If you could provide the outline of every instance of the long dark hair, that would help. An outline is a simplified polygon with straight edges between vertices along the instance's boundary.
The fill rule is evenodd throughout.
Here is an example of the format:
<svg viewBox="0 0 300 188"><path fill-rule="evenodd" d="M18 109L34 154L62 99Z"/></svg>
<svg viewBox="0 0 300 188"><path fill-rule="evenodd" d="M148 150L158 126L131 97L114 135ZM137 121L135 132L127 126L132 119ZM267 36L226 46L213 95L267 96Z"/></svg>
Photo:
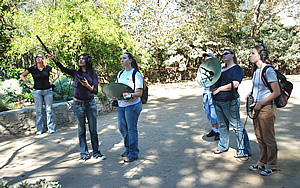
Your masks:
<svg viewBox="0 0 300 188"><path fill-rule="evenodd" d="M88 75L92 78L93 78L94 71L92 63L92 57L89 53L85 53L81 55L78 57L78 62L80 57L81 56L83 56L84 60L85 58L86 66L86 71ZM78 71L81 75L82 73L82 71L80 66Z"/></svg>
<svg viewBox="0 0 300 188"><path fill-rule="evenodd" d="M138 72L139 70L139 68L135 58L134 57L130 52L126 52L123 54L127 54L129 59L131 59L132 60L131 65L131 66L137 70Z"/></svg>

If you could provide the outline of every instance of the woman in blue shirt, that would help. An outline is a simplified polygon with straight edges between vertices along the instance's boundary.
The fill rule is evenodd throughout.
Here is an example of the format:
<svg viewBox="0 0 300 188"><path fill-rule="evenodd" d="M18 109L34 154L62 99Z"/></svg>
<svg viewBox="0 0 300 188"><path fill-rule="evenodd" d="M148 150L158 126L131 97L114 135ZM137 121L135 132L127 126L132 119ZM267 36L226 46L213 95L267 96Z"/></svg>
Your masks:
<svg viewBox="0 0 300 188"><path fill-rule="evenodd" d="M93 152L93 157L102 159L102 160L106 159L106 156L102 155L100 151L98 138L97 127L97 107L95 102L94 95L98 93L98 77L97 73L93 69L92 62L92 58L90 54L85 53L79 56L78 60L79 70L69 69L63 66L52 54L48 54L49 56L55 63L60 69L61 71L66 73L73 77L74 81L74 96L73 109L75 117L78 127L78 133L80 149L80 157L79 162L83 162L89 159L90 157L86 140L86 119L88 120L88 124L89 130L91 136L91 140Z"/></svg>
<svg viewBox="0 0 300 188"><path fill-rule="evenodd" d="M222 69L221 75L219 79L213 86L213 92L215 104L215 107L219 122L220 138L218 145L218 149L214 151L215 154L219 154L228 151L229 147L229 136L230 138L229 129L229 125L232 125L235 133L237 137L237 153L234 157L236 158L247 157L251 155L251 152L248 135L241 121L240 116L240 99L239 95L237 91L239 85L243 79L244 73L241 67L237 64L237 60L234 51L230 49L224 49L222 57L223 61L226 63L226 67Z"/></svg>

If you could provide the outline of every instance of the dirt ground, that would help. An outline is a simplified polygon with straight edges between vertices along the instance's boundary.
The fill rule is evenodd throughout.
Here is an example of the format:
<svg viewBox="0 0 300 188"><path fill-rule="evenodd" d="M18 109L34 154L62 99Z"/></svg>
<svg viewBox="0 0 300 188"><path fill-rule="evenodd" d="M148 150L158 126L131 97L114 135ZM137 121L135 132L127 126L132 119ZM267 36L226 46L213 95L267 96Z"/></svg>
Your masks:
<svg viewBox="0 0 300 188"><path fill-rule="evenodd" d="M258 171L249 171L248 166L255 164L259 155L258 145L255 137L251 120L247 119L246 128L249 135L252 152L252 157L241 159L234 159L236 144L235 134L231 133L231 140L229 152L218 155L212 153L217 147L217 141L205 136L211 127L208 122L202 107L202 97L203 89L195 82L153 85L149 86L149 103L144 105L139 121L139 145L140 151L139 160L125 165L120 155L124 151L122 138L118 130L116 110L111 113L99 116L98 123L98 128L101 152L107 156L107 160L101 161L92 158L84 163L79 163L79 148L76 125L66 130L59 130L53 134L35 135L21 138L7 139L0 143L1 156L0 161L0 179L7 181L9 185L16 185L25 181L33 183L40 178L44 178L48 181L59 181L63 188L125 188L129 187L174 188L205 187L212 188L259 187L286 188L300 187L300 158L298 154L300 147L300 124L298 120L300 105L300 76L289 76L288 78L293 81L294 89L287 108L278 109L276 124L276 136L279 149L279 165L281 170L268 177L261 176ZM243 124L246 120L245 97L249 91L250 80L244 80L239 89L241 97L241 115Z"/></svg>

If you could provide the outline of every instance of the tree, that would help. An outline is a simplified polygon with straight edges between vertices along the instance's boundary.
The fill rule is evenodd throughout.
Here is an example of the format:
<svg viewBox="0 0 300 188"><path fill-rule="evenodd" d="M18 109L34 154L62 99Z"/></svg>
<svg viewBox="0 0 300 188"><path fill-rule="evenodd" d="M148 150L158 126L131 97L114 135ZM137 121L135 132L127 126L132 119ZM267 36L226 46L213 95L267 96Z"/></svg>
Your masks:
<svg viewBox="0 0 300 188"><path fill-rule="evenodd" d="M299 11L300 1L296 0L266 0L268 1L260 0L254 0L254 7L247 12L250 14L252 13L252 20L253 22L251 28L251 36L254 40L258 40L259 39L259 35L260 29L264 23L265 24L268 20L275 19L276 19L279 13L286 11L290 12L294 11L298 12Z"/></svg>
<svg viewBox="0 0 300 188"><path fill-rule="evenodd" d="M45 52L35 35L39 35L51 52L52 50L57 58L68 67L73 67L77 69L77 55L84 53L92 53L94 66L98 74L107 78L112 74L115 74L122 68L119 62L120 55L126 51L134 51L140 49L138 45L128 34L123 31L119 24L118 17L122 10L122 4L117 0L107 0L94 2L93 0L78 0L74 1L64 0L54 1L39 1L38 8L36 8L37 4L28 4L28 6L20 6L17 13L13 15L14 24L17 28L15 31L15 36L11 43L11 48L6 54L11 62L6 64L15 64L16 67L28 68L33 62L36 53Z"/></svg>

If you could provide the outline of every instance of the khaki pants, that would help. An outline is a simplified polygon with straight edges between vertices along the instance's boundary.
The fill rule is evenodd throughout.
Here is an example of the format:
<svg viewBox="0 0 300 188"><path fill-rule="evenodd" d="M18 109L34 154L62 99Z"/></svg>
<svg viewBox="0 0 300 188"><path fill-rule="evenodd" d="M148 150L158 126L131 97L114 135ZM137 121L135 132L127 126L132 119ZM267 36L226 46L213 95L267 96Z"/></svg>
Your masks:
<svg viewBox="0 0 300 188"><path fill-rule="evenodd" d="M278 150L275 135L274 125L276 117L277 108L275 104L271 104L273 105L267 105L265 106L261 109L257 118L253 120L254 128L258 143L259 143L260 153L259 161L256 163L260 166L264 166L267 169L277 169L277 156Z"/></svg>

